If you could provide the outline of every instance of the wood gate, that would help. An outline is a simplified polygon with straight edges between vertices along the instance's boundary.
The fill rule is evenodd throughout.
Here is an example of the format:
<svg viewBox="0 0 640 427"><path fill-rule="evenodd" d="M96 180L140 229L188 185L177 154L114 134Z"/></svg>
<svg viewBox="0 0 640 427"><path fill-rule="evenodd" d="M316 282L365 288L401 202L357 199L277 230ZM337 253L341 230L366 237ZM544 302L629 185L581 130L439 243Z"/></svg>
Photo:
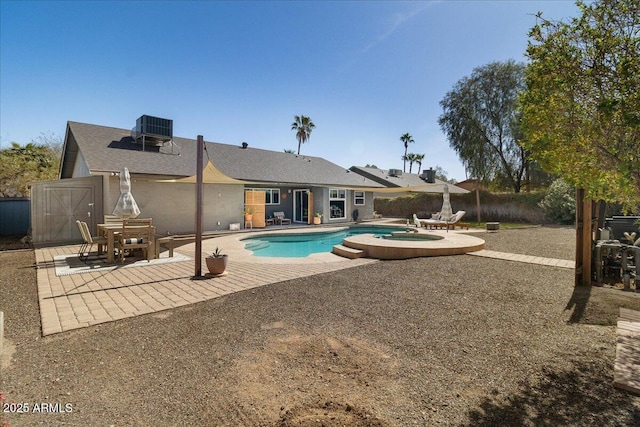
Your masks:
<svg viewBox="0 0 640 427"><path fill-rule="evenodd" d="M78 242L82 240L75 220L86 221L93 233L95 233L97 223L101 222L103 215L103 176L86 177L34 183L31 189L31 213L32 235L34 244L51 243L69 243Z"/></svg>

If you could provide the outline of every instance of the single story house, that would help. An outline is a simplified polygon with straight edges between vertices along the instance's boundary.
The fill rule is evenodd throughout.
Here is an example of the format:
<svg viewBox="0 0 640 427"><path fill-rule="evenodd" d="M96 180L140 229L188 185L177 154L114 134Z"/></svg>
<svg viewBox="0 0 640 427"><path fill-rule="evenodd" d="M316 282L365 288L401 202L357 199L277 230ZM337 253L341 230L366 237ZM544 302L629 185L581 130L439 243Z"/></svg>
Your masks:
<svg viewBox="0 0 640 427"><path fill-rule="evenodd" d="M152 217L158 234L193 233L195 228L196 189L192 177L196 174L197 152L197 140L172 136L172 120L141 116L132 130L74 122L67 122L59 179L50 183L62 184L76 180L82 186L88 179L99 183L93 189L74 195L65 190L52 198L52 192L41 191L42 206L37 209L44 212L56 205L61 212L57 224L48 223L43 218L35 228L61 228L49 234L48 240L68 240L75 232L61 230L74 228L76 219L86 220L93 227L102 220L104 214L111 214L120 195L119 172L126 166L131 174L131 191L141 211L141 217ZM372 188L382 188L382 185L319 157L299 155L251 147L246 142L239 145L205 142L204 164L205 170L203 231L228 230L232 224L243 223L243 213L249 192L256 190L264 192L263 220L273 216L274 212L281 212L294 223L309 223L316 212L322 214L322 223L338 223L352 221L356 215L358 219L373 218L374 213Z"/></svg>
<svg viewBox="0 0 640 427"><path fill-rule="evenodd" d="M385 170L377 168L367 167L353 166L349 169L355 173L360 175L372 182L383 185L386 188L379 190L374 190L374 197L393 197L404 196L414 192L443 193L445 184L447 185L450 193L468 193L469 191L456 185L435 178L435 173L432 169L428 170L424 170L421 174L406 173L399 169L391 169Z"/></svg>

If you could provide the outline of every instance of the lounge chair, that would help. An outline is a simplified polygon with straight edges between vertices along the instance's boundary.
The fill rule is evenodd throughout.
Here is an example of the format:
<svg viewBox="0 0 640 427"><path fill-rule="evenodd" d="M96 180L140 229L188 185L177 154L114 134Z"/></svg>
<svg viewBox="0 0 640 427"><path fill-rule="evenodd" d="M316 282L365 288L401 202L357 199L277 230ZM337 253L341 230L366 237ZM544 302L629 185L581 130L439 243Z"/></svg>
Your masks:
<svg viewBox="0 0 640 427"><path fill-rule="evenodd" d="M449 220L433 219L419 219L420 223L425 227L432 228L445 228L446 226L447 231L450 229L454 230L456 225L461 225L460 221L467 211L457 211ZM466 223L462 223L468 229L469 225Z"/></svg>
<svg viewBox="0 0 640 427"><path fill-rule="evenodd" d="M287 224L291 224L291 220L287 218L285 218L285 216L284 212L280 211L278 212L274 212L273 215L277 223L278 223L281 225Z"/></svg>

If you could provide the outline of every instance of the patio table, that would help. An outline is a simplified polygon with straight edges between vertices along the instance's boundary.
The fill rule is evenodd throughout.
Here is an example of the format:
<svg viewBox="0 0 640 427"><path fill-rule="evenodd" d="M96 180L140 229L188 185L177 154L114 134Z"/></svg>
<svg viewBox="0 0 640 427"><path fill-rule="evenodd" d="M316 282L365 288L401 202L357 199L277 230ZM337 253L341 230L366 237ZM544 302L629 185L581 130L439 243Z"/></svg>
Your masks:
<svg viewBox="0 0 640 427"><path fill-rule="evenodd" d="M107 263L114 263L115 259L114 255L116 235L122 230L122 224L114 223L107 223L105 224L97 224L97 229L98 235L105 236L107 240ZM147 226L127 226L127 228L147 228ZM155 228L156 227L152 226L152 231L151 235L155 237ZM151 247L155 248L155 242L152 242ZM156 255L156 251L154 251L154 259Z"/></svg>

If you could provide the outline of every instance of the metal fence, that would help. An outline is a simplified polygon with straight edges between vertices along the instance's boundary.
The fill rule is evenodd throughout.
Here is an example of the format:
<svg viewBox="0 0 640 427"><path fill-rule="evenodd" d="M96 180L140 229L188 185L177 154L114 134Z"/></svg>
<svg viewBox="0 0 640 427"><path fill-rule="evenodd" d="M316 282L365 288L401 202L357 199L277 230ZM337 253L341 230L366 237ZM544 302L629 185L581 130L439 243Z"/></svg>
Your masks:
<svg viewBox="0 0 640 427"><path fill-rule="evenodd" d="M26 235L29 231L31 223L30 222L30 198L0 198L0 235Z"/></svg>

